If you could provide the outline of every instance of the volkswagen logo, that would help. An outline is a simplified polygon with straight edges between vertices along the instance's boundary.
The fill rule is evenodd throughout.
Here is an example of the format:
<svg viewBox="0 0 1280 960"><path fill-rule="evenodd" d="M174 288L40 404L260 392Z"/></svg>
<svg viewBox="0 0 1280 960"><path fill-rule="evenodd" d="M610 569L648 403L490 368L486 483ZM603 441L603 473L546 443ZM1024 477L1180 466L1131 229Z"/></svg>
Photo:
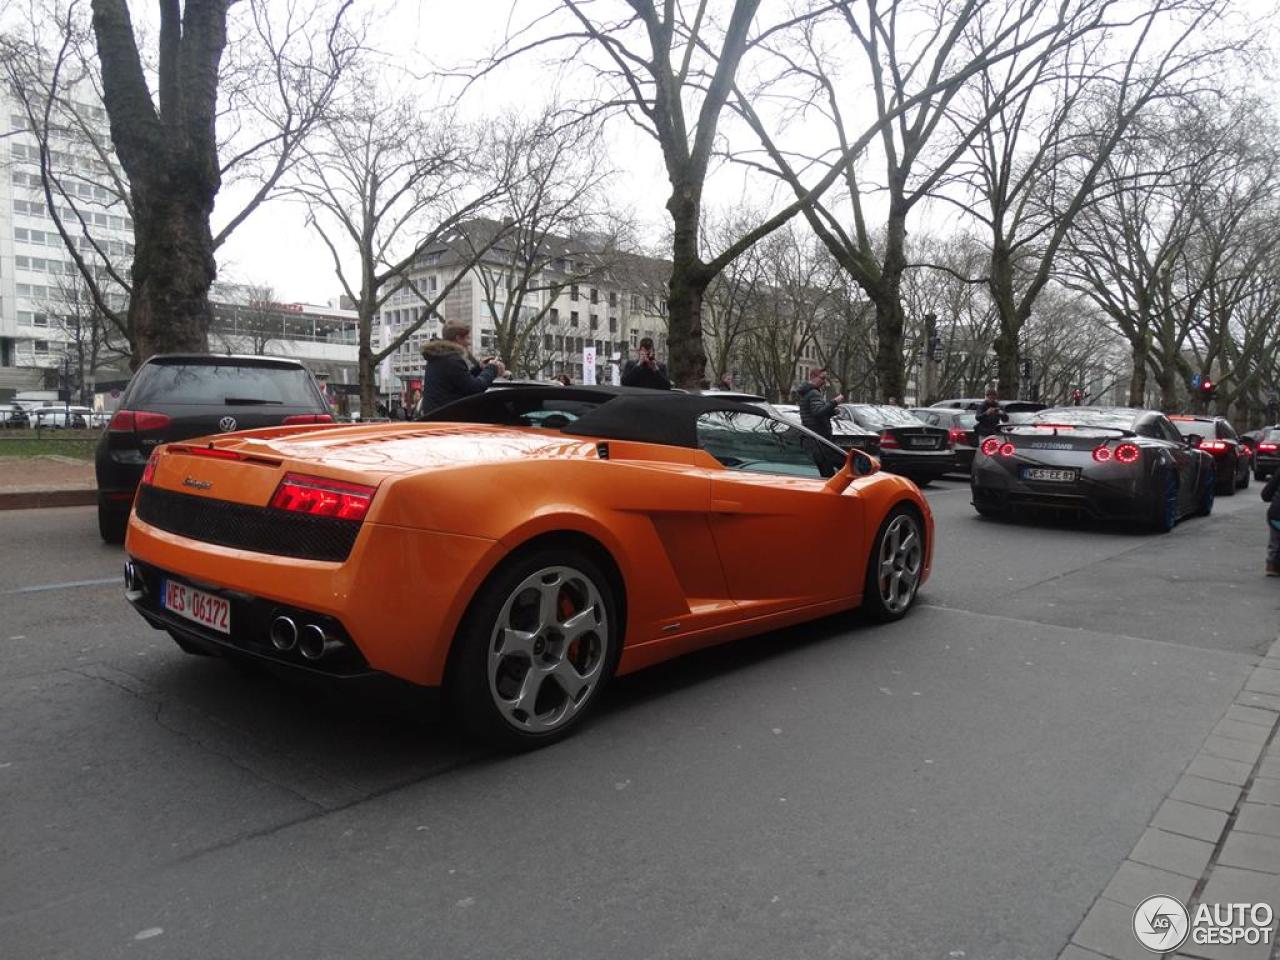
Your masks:
<svg viewBox="0 0 1280 960"><path fill-rule="evenodd" d="M237 422L235 418L230 416L225 416L219 420L219 427L222 432L230 432L236 430L237 426Z"/></svg>

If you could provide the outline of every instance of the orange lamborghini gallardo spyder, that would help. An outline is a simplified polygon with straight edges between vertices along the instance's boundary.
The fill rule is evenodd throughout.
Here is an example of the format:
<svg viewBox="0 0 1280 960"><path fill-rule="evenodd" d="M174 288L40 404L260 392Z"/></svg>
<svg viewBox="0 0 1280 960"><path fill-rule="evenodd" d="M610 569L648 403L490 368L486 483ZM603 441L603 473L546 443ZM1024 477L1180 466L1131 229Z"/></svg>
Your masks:
<svg viewBox="0 0 1280 960"><path fill-rule="evenodd" d="M855 449L849 454L763 408L710 395L613 388L527 386L491 391L444 407L427 422L275 427L170 444L152 454L137 494L127 533L126 594L140 614L188 652L251 658L275 668L438 691L473 734L510 746L537 746L563 737L590 712L610 678L699 648L861 606L876 620L906 615L930 569L933 529L930 507L910 480L878 472L875 461Z"/></svg>

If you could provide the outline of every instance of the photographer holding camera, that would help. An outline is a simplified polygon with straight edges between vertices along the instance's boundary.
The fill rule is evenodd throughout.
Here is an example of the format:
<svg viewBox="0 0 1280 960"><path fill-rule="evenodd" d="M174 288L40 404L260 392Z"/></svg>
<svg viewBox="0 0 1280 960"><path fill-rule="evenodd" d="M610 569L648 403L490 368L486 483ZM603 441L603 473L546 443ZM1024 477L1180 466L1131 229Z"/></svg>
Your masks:
<svg viewBox="0 0 1280 960"><path fill-rule="evenodd" d="M640 340L637 352L637 359L628 361L624 368L621 378L622 386L643 387L670 391L671 387L666 366L656 360L652 338L646 337Z"/></svg>
<svg viewBox="0 0 1280 960"><path fill-rule="evenodd" d="M421 349L426 365L423 380L421 404L414 415L421 416L460 398L483 392L490 386L495 378L503 376L506 371L502 362L495 358L487 358L481 363L476 363L470 354L471 327L452 322L446 323L440 339L426 342Z"/></svg>

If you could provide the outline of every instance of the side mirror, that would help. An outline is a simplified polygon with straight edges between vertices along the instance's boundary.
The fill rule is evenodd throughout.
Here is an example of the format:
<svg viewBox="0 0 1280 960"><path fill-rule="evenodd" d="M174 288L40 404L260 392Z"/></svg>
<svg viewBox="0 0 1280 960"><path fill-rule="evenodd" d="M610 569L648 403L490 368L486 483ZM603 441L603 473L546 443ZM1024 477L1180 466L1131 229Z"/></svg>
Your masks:
<svg viewBox="0 0 1280 960"><path fill-rule="evenodd" d="M856 479L874 474L879 468L877 461L861 451L851 448L847 453L844 464L839 471L828 480L824 487L826 491L837 494L841 493Z"/></svg>

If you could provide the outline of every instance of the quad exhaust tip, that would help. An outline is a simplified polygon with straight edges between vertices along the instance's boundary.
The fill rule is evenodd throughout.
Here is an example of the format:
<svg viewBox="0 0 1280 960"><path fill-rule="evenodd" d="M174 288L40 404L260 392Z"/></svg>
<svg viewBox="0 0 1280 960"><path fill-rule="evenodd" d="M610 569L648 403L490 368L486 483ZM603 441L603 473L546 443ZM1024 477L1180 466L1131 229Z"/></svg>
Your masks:
<svg viewBox="0 0 1280 960"><path fill-rule="evenodd" d="M293 649L298 642L299 634L296 623L290 618L286 616L277 616L272 622L270 629L270 638L273 646L282 653Z"/></svg>
<svg viewBox="0 0 1280 960"><path fill-rule="evenodd" d="M298 648L303 657L309 660L319 660L331 651L341 646L341 641L327 635L321 626L310 624L303 628L298 638Z"/></svg>

